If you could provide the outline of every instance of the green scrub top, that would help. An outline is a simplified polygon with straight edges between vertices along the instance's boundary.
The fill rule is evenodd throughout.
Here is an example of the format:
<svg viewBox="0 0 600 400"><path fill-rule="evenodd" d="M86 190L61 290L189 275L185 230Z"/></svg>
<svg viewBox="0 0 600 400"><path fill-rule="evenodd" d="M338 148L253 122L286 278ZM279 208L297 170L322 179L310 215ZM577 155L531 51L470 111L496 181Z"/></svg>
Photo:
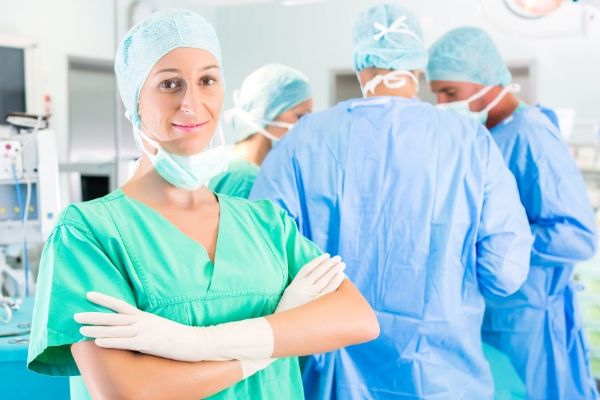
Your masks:
<svg viewBox="0 0 600 400"><path fill-rule="evenodd" d="M59 219L43 250L38 279L27 367L35 372L52 375L80 375L70 351L70 345L87 339L79 333L80 325L73 320L73 314L80 311L108 311L85 300L87 291L98 291L124 300L145 311L191 326L205 326L272 314L284 290L302 266L322 252L298 232L295 223L284 211L268 201L252 202L219 194L220 216L214 264L209 258L204 247L184 234L173 224L150 207L126 195L119 189L100 199L68 206ZM210 399L304 399L297 358L283 358L253 376L214 395Z"/></svg>
<svg viewBox="0 0 600 400"><path fill-rule="evenodd" d="M257 175L259 171L259 167L249 161L242 159L235 159L230 161L227 171L213 178L209 183L209 188L215 192L235 197L248 198Z"/></svg>

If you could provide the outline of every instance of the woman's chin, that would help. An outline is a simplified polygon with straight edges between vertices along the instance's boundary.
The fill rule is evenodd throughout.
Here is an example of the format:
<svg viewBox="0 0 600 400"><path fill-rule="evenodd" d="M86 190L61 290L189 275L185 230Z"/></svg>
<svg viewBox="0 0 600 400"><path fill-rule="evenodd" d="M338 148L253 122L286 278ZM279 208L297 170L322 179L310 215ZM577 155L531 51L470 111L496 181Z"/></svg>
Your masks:
<svg viewBox="0 0 600 400"><path fill-rule="evenodd" d="M189 135L184 137L174 140L167 142L162 143L163 148L170 153L185 156L197 154L207 149L208 144L210 143L210 139L203 135Z"/></svg>
<svg viewBox="0 0 600 400"><path fill-rule="evenodd" d="M206 149L208 142L204 141L200 144L183 144L179 143L177 144L172 143L168 145L163 144L163 148L169 153L181 156L189 156L194 155L200 153Z"/></svg>

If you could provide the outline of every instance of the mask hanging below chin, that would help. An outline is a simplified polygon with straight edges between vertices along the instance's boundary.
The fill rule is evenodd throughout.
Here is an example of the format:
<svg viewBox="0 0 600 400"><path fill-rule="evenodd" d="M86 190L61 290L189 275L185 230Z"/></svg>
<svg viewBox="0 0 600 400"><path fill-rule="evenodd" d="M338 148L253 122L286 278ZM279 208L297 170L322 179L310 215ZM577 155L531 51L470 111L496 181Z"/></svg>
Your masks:
<svg viewBox="0 0 600 400"><path fill-rule="evenodd" d="M196 154L184 156L170 153L164 149L153 139L148 136L134 125L134 136L137 146L147 156L157 172L161 177L174 186L186 190L191 191L207 185L210 179L226 170L228 165L228 150L221 125L219 123L216 133L221 144L216 146L212 144L214 138L208 148ZM143 141L156 150L156 153L151 152L145 147Z"/></svg>

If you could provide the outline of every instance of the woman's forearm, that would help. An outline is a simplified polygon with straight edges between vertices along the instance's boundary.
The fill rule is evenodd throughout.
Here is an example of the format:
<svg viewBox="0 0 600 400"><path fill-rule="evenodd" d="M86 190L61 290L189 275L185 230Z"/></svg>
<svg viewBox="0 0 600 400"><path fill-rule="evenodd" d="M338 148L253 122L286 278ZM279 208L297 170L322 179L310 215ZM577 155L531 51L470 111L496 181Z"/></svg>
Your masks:
<svg viewBox="0 0 600 400"><path fill-rule="evenodd" d="M101 400L108 399L147 399L156 400L169 399L194 400L210 396L236 383L242 379L242 371L239 361L214 362L180 362L129 351L100 348L90 341L73 344L71 350L92 398Z"/></svg>
<svg viewBox="0 0 600 400"><path fill-rule="evenodd" d="M154 355L139 369L144 372L141 377L152 376L161 381L154 364L167 361L158 361L156 357L163 359L182 360L184 364L173 364L171 368L190 368L191 362L198 360L213 360L234 359L238 360L275 358L320 353L375 339L379 334L379 326L373 310L350 281L344 280L336 291L288 310L276 313L265 318L251 319L203 328L189 327L142 311L120 300L101 294L88 294L89 300L113 310L117 313L81 313L74 316L79 323L91 324L80 329L83 335L97 339L92 349L98 351L98 347L136 350L141 349L146 353ZM73 345L73 351L79 366L80 362L74 350L83 344ZM131 337L130 326L135 327L136 335ZM207 381L212 384L220 382L211 378ZM126 353L120 357L132 356L136 353ZM110 378L117 381L120 375L114 375ZM146 360L140 355L136 361ZM218 386L218 391L229 385ZM123 388L129 389L125 380ZM124 326L124 315L128 318ZM239 369L247 373L238 363ZM205 377L201 372L198 379Z"/></svg>
<svg viewBox="0 0 600 400"><path fill-rule="evenodd" d="M283 312L271 315L267 318L273 330L274 338L274 347L273 358L285 357L299 355L307 355L329 351L350 345L369 341L375 339L379 334L379 324L373 311L361 294L349 281L345 280L336 291L302 306Z"/></svg>

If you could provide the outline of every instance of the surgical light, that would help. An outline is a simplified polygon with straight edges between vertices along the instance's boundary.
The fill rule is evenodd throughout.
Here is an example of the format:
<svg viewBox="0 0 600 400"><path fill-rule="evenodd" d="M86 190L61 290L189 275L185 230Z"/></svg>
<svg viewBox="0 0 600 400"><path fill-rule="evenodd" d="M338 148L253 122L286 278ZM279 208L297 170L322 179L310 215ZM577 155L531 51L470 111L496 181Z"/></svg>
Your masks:
<svg viewBox="0 0 600 400"><path fill-rule="evenodd" d="M521 17L528 18L540 18L549 15L558 9L564 2L564 0L504 0L504 2L510 11Z"/></svg>

